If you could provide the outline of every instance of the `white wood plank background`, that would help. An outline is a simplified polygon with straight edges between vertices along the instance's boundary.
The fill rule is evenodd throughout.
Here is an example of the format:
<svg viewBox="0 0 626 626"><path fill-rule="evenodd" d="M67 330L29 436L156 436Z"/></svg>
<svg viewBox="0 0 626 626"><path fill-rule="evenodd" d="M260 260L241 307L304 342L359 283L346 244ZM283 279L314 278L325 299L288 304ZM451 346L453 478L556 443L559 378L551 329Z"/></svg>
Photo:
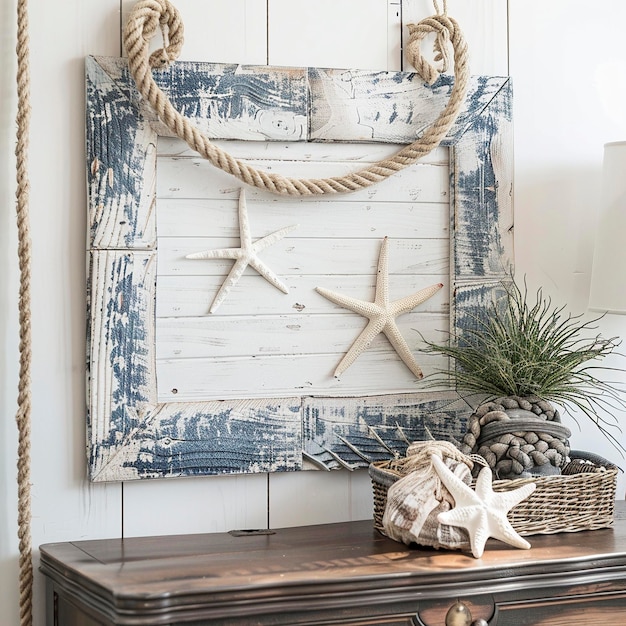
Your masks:
<svg viewBox="0 0 626 626"><path fill-rule="evenodd" d="M415 378L382 335L339 380L333 377L334 369L368 321L318 295L314 287L323 287L372 302L381 238L389 237L390 299L398 299L433 284L449 282L448 214L449 176L447 150L440 147L432 155L373 188L336 198L283 199L257 189L245 189L247 209L253 241L283 227L297 224L297 228L260 255L290 290L288 296L273 288L250 267L213 314L208 315L208 305L232 266L233 260L198 260L185 258L193 252L239 246L239 230L236 206L241 188L230 177L170 139L160 142L157 164L158 307L156 340L158 393L159 402L250 397L278 397L302 394L361 395L415 390ZM276 170L288 176L323 177L353 170L355 159L363 165L372 159L371 145L279 144L249 145L227 141L227 150L234 146L237 156L266 171ZM441 338L448 327L449 289L444 289L409 315L398 317L399 328L414 351L421 345L420 332L428 339ZM443 360L416 355L426 374L446 364ZM374 146L375 154L387 154L396 148ZM191 318L188 298L198 304Z"/></svg>
<svg viewBox="0 0 626 626"><path fill-rule="evenodd" d="M366 473L327 472L135 482L123 486L85 482L84 407L84 269L85 211L83 125L83 57L88 54L111 55L120 54L120 10L128 12L133 0L67 0L62 3L31 0L33 122L32 151L33 322L33 544L98 537L223 530L233 527L302 524L369 517L371 493ZM602 144L626 135L623 101L625 56L620 29L626 18L626 2L610 0L601 6L581 0L449 0L449 11L461 24L471 45L472 73L507 74L509 56L514 85L516 161L516 251L518 270L527 274L532 285L542 284L554 297L580 311L585 309L592 249L593 211L599 191ZM400 38L394 23L395 3L379 0L371 11L361 10L362 0L329 3L303 27L296 5L321 7L320 2L256 0L174 0L186 19L187 39L182 58L226 62L288 64L321 66L324 58L341 68L364 60L362 67L386 69L399 69ZM15 532L15 392L17 381L17 264L14 216L14 185L11 168L14 141L14 0L0 2L0 95L0 258L4 270L0 275L0 409L0 422L0 624L17 626L17 540ZM590 427L579 431L573 424L573 445L593 450L624 464ZM403 0L403 15L416 19L432 14L431 0ZM371 50L359 51L353 30L372 33L372 23L382 33ZM626 336L626 320L615 316L603 320L601 330L610 335ZM36 572L35 626L44 625L41 577ZM344 25L336 37L325 37L329 23ZM346 5L355 17L348 28L343 20ZM618 493L623 497L625 488L622 474ZM510 9L510 34L507 27L507 5ZM268 6L271 38L268 43Z"/></svg>

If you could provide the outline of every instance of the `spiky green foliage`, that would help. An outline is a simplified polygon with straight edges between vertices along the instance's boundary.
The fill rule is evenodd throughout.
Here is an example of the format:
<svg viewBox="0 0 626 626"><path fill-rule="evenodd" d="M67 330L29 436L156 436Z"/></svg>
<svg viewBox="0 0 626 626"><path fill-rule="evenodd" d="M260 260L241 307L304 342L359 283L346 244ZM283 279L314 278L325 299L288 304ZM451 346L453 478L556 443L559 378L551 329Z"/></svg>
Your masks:
<svg viewBox="0 0 626 626"><path fill-rule="evenodd" d="M626 411L626 400L618 384L597 377L601 369L605 373L616 369L597 364L600 360L612 353L619 344L617 338L607 339L598 334L587 337L580 336L596 329L598 318L584 322L580 316L564 315L564 307L554 307L549 299L539 290L533 303L529 304L527 288L522 292L515 282L504 284L505 294L503 301L491 303L484 315L473 317L474 327L464 331L462 336L452 336L448 344L440 345L426 340L426 351L443 354L454 359L456 367L435 376L439 381L443 376L460 390L495 397L512 395L523 396L536 396L563 406L577 407L598 426L603 433L621 452L626 451L624 447L608 427L617 429L621 433L615 412Z"/></svg>

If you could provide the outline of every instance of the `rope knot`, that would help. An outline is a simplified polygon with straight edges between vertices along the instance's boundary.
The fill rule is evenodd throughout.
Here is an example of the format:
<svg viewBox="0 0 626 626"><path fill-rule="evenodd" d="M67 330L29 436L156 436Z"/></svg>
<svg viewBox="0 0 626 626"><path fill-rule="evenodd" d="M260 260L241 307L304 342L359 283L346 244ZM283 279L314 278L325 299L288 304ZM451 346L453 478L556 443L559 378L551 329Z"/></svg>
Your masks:
<svg viewBox="0 0 626 626"><path fill-rule="evenodd" d="M416 24L409 24L408 28L410 37L406 47L406 53L409 61L427 84L433 85L440 75L448 70L451 58L450 51L450 44L455 48L462 48L460 56L465 59L467 48L462 36L457 22L445 14L439 14L427 18ZM434 60L440 64L439 68L435 67L424 58L421 51L422 42L426 36L435 33L434 52L435 50Z"/></svg>
<svg viewBox="0 0 626 626"><path fill-rule="evenodd" d="M184 27L180 14L174 5L168 0L142 0L135 5L125 28L124 35L124 42L129 58L137 56L145 57L150 40L155 36L158 27L161 31L163 40L163 47L155 51L149 56L148 63L151 68L164 68L177 59L184 43Z"/></svg>

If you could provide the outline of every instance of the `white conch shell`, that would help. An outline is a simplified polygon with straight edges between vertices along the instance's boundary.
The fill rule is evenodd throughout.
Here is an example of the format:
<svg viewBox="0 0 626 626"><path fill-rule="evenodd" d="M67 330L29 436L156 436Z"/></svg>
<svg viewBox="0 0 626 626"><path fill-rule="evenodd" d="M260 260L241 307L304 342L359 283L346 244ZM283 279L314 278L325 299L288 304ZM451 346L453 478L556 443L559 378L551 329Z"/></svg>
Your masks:
<svg viewBox="0 0 626 626"><path fill-rule="evenodd" d="M414 543L438 548L467 549L470 545L467 533L464 529L438 523L438 514L448 511L454 507L454 499L441 481L433 465L429 464L409 473L390 486L387 493L387 501L382 521L384 534L397 541L407 544ZM469 485L471 481L471 472L468 465L456 459L444 457L443 462L460 480Z"/></svg>

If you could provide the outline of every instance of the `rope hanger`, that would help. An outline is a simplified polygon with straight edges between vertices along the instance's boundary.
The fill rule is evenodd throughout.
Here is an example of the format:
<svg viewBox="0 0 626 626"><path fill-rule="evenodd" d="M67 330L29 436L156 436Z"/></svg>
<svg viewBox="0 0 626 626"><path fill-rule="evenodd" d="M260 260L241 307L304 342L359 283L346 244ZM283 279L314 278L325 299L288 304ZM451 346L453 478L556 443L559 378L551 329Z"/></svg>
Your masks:
<svg viewBox="0 0 626 626"><path fill-rule="evenodd" d="M183 24L179 12L169 0L139 0L130 14L124 33L124 43L129 59L129 70L141 95L150 104L167 128L215 166L236 177L245 183L280 195L303 196L349 192L368 187L413 164L438 146L456 119L463 103L469 80L469 69L467 45L458 23L447 15L447 4L444 0L442 13L436 0L432 0L437 14L408 27L410 36L405 53L420 76L431 86L441 73L424 59L420 49L422 41L429 34L435 34L435 61L439 61L444 72L449 66L449 45L452 45L456 78L448 103L431 126L413 143L401 149L391 157L344 176L318 179L303 179L286 177L276 173L270 173L251 167L214 144L187 119L174 108L169 99L157 85L152 75L152 68L164 68L177 59L183 44ZM164 46L150 55L149 43L159 27L162 33Z"/></svg>

